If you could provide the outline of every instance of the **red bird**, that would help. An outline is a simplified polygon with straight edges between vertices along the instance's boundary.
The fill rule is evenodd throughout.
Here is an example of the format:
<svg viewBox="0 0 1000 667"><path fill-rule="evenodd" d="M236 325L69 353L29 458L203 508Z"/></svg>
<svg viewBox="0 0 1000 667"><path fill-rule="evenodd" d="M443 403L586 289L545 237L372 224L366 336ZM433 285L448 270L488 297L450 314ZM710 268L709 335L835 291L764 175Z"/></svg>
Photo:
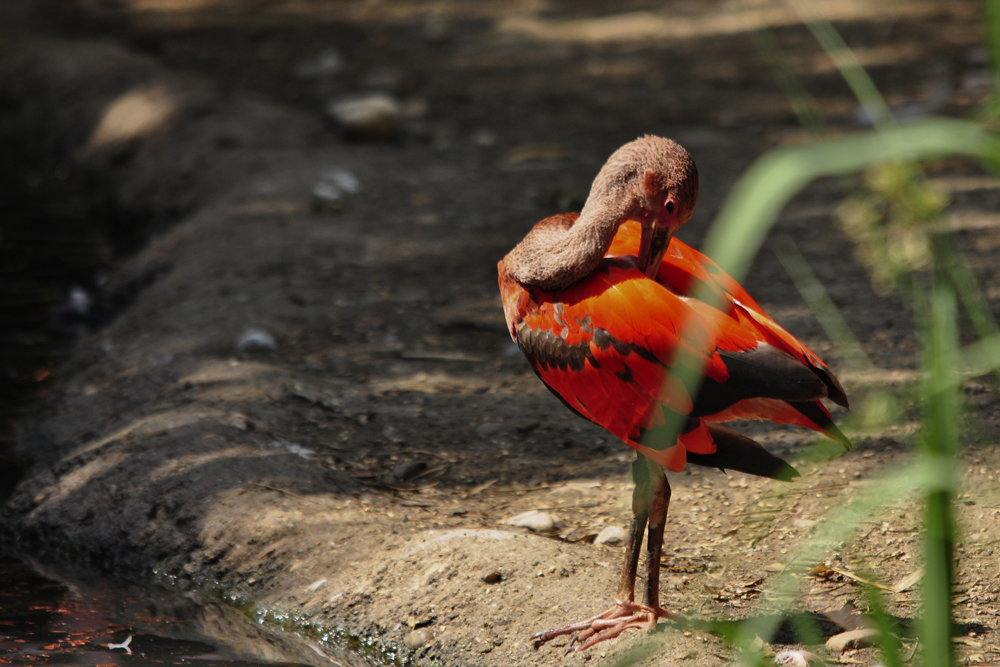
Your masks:
<svg viewBox="0 0 1000 667"><path fill-rule="evenodd" d="M744 289L710 259L672 236L692 216L698 193L698 172L688 151L669 139L647 136L618 148L598 174L581 213L556 215L540 221L499 264L499 283L509 332L542 382L573 411L606 429L639 452L633 466L633 515L615 605L596 617L535 635L539 642L576 632L577 651L617 636L629 628L652 627L668 613L659 606L659 568L670 489L663 468L680 472L688 462L784 480L796 477L799 472L749 438L717 424L736 419L766 420L810 428L850 446L819 399L826 398L846 408L849 402L838 380L815 354L765 314ZM634 589L643 534L648 524L647 579L642 604L634 602ZM671 371L674 364L687 364L703 376L699 392L690 391ZM681 433L673 442L663 443L662 428L669 419L680 419ZM715 295L716 306L694 299L694 293L706 287Z"/></svg>

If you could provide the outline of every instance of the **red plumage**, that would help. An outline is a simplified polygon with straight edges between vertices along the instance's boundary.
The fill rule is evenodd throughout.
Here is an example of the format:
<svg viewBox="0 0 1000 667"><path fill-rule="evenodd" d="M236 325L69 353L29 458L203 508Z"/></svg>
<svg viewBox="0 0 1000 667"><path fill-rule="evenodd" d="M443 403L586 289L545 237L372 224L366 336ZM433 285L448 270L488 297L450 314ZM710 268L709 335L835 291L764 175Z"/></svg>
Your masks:
<svg viewBox="0 0 1000 667"><path fill-rule="evenodd" d="M817 409L808 416L788 402L741 386L741 394L752 393L717 411L705 414L668 449L658 452L641 444L642 432L664 423L664 408L690 416L695 402L681 383L672 381L667 368L681 348L703 363L702 373L711 384L701 390L725 392L731 373L721 353L744 353L771 346L818 376L832 399L846 405L842 389L820 358L765 314L753 298L709 258L674 237L652 281L636 267L640 236L640 222L629 220L621 224L605 257L589 277L564 289L552 291L526 287L509 277L503 261L500 265L500 286L508 327L542 381L575 411L601 426L665 468L676 471L684 469L687 453L714 455L716 447L705 423L743 419L766 420L811 428L846 443L819 400L808 401ZM708 286L723 304L716 309L692 297L700 283ZM572 226L577 214L565 214L544 220L539 225Z"/></svg>

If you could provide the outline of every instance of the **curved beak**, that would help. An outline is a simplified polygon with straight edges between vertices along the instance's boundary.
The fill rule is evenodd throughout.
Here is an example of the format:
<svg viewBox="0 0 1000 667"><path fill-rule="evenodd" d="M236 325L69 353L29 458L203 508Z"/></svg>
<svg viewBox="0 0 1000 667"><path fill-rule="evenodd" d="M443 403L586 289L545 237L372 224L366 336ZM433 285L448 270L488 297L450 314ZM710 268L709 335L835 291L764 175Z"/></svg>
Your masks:
<svg viewBox="0 0 1000 667"><path fill-rule="evenodd" d="M644 216L641 220L641 231L640 246L638 258L638 267L649 279L654 279L660 267L662 260L677 227L676 222L676 215L661 212L654 216L650 215Z"/></svg>

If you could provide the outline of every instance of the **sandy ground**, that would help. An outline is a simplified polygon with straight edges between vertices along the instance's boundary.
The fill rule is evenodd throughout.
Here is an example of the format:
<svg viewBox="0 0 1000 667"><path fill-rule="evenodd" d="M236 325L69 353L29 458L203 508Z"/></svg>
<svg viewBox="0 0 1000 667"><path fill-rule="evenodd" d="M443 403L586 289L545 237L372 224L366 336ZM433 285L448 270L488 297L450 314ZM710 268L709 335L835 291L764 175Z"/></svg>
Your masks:
<svg viewBox="0 0 1000 667"><path fill-rule="evenodd" d="M916 347L911 318L899 298L875 296L832 212L843 195L835 183L817 183L786 208L775 230L800 247L879 370L876 378L848 372L766 244L745 284L766 309L833 365L857 406L872 386L888 386L904 403L895 425L856 437L852 453L808 457L809 433L751 424L747 431L800 467L803 477L790 485L698 468L674 475L661 603L687 620L564 658L565 638L536 649L532 633L603 610L613 595L622 547L592 544L603 527L628 525L631 450L567 412L537 381L505 332L495 283L495 263L544 214L575 206L610 150L644 132L673 136L693 153L703 176L700 210L680 236L696 245L736 177L765 149L805 138L744 29L767 21L837 131L858 128L850 96L789 10L738 3L669 3L663 11L629 2L609 21L593 21L607 12L574 3L182 3L125 1L21 6L21 30L5 39L0 67L6 123L22 123L113 199L148 243L113 268L98 298L118 315L80 340L56 373L57 383L18 432L20 450L36 464L2 511L8 543L41 561L73 563L203 587L270 619L332 642L354 635L399 660L452 665L552 665L618 659L631 650L652 652L637 664L713 665L732 661L737 653L718 636L684 624L695 619L738 620L766 615L776 606L769 584L825 516L848 506L909 458L917 417L908 392L915 379ZM960 114L981 98L984 61L973 3L824 3L892 103ZM958 577L959 652L968 665L1000 662L995 548L1000 536L995 389L986 381L968 384ZM817 615L827 636L857 626L864 599L856 578L878 577L894 615L912 620L919 611L920 507L911 497L872 512L859 531L822 549L823 576L803 578L797 608ZM934 167L931 179L953 197L948 219L995 306L1000 233L995 211L1000 188L973 165L952 160ZM388 141L343 140L322 116L327 98L369 88L388 89L409 105L400 136ZM332 170L347 171L360 183L335 209L317 205L311 191ZM509 526L506 520L530 509L554 514L560 525L545 536ZM302 78L295 68L334 47L345 65L328 76ZM767 651L795 646L794 632L764 638ZM832 658L867 664L874 653L862 648ZM133 120L101 125L114 109ZM236 344L251 329L264 344Z"/></svg>

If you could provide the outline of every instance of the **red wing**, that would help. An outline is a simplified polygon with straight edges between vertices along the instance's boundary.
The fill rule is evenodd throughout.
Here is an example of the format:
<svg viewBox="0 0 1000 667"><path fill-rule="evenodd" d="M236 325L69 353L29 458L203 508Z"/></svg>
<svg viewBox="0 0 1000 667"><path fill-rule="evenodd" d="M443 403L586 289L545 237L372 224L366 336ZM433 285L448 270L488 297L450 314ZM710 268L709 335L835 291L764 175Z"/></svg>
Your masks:
<svg viewBox="0 0 1000 667"><path fill-rule="evenodd" d="M657 275L656 281L680 295L692 296L702 284L707 286L732 310L739 311L742 316L752 321L747 325L754 329L760 340L788 354L820 374L828 388L829 396L835 403L847 408L847 397L839 382L819 357L767 315L745 289L708 257L676 238L671 241ZM641 232L640 223L632 219L621 224L607 256L637 254ZM729 349L724 338L718 342L722 349Z"/></svg>
<svg viewBox="0 0 1000 667"><path fill-rule="evenodd" d="M828 394L821 376L832 378L831 397L840 387L820 359L768 317L748 294L710 259L674 238L654 282L634 268L639 241L639 223L630 220L621 226L602 264L589 278L567 289L554 292L526 289L507 277L503 261L500 266L500 286L510 332L543 382L573 410L602 426L634 448L672 470L684 469L686 451L702 457L698 462L712 464L717 444L705 422L733 419L769 419L829 432L832 420L816 398ZM664 409L695 418L690 430L679 437L677 445L659 453L641 445L642 433L664 423ZM682 384L666 373L681 351L702 365L706 383L694 402ZM700 283L710 287L725 303L720 311L690 297ZM724 432L729 451L748 451L735 433Z"/></svg>
<svg viewBox="0 0 1000 667"><path fill-rule="evenodd" d="M515 327L515 338L541 379L576 412L602 426L643 453L648 451L640 443L643 431L664 424L664 408L687 416L695 408L690 395L680 382L672 382L667 369L681 350L704 366L702 372L715 382L726 383L728 376L727 366L715 348L722 342L733 350L749 350L760 344L746 316L726 314L691 299L679 296L647 278L628 263L606 259L588 280L557 293L533 292L531 309ZM690 433L679 448L711 454L711 438L699 433ZM674 451L669 454L647 453L675 470L684 467L683 452Z"/></svg>

